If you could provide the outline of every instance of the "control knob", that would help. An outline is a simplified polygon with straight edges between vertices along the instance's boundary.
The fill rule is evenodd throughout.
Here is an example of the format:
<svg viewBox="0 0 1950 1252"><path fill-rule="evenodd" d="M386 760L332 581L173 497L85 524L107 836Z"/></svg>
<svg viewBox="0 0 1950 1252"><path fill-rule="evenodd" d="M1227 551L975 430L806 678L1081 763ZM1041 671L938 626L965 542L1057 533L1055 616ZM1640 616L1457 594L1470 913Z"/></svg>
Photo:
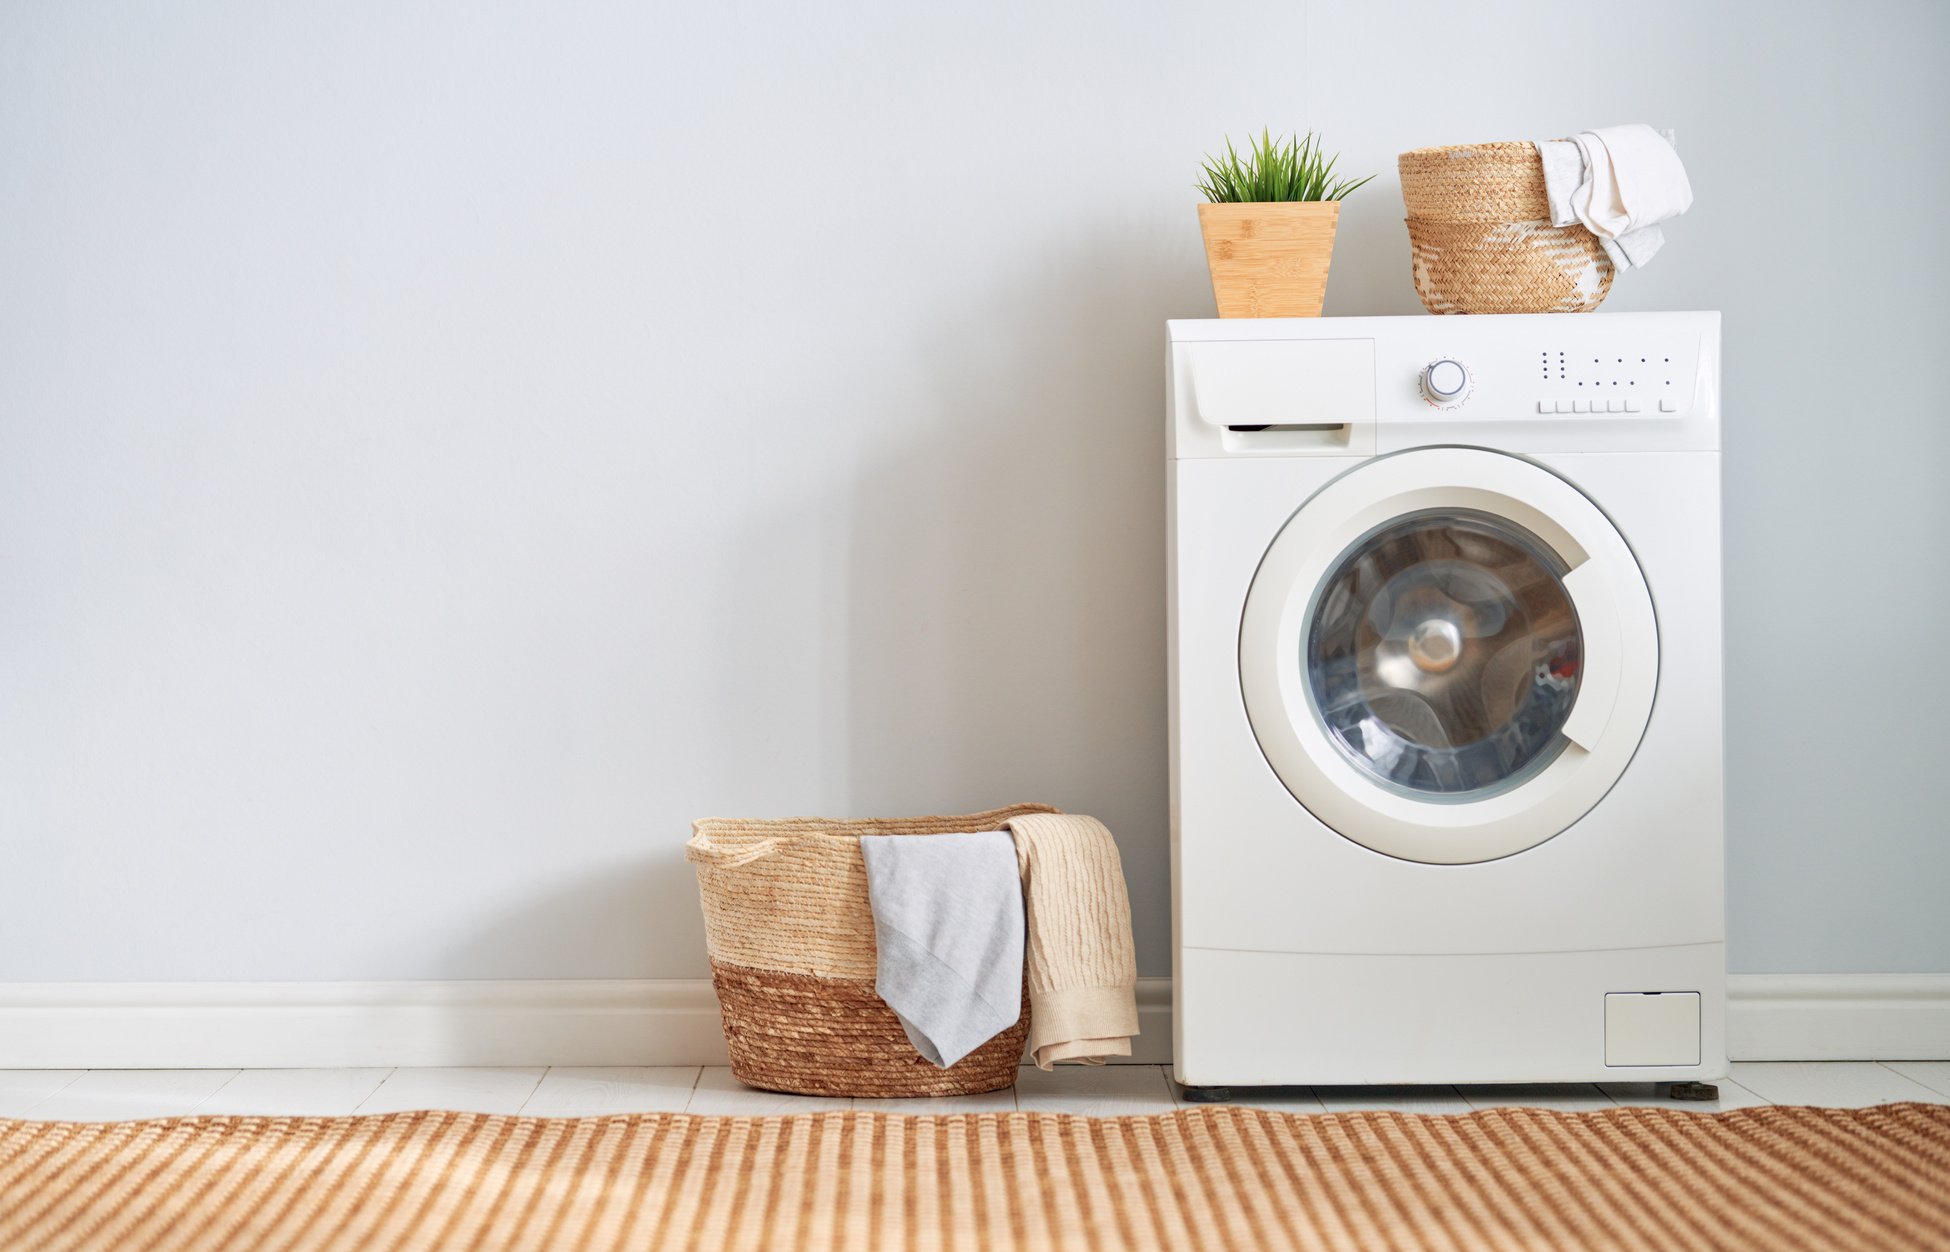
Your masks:
<svg viewBox="0 0 1950 1252"><path fill-rule="evenodd" d="M1460 362L1445 358L1434 362L1425 367L1421 376L1421 386L1426 398L1439 405L1452 403L1461 399L1468 390L1470 379L1469 372Z"/></svg>

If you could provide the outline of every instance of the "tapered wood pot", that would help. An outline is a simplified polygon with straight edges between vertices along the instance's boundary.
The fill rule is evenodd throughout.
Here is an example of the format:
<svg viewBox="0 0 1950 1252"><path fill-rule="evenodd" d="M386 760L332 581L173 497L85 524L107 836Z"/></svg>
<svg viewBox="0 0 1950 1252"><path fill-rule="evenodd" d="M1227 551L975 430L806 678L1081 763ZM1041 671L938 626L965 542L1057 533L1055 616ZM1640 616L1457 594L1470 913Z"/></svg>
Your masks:
<svg viewBox="0 0 1950 1252"><path fill-rule="evenodd" d="M1319 317L1326 289L1340 205L1339 201L1311 202L1202 203L1197 205L1219 317Z"/></svg>

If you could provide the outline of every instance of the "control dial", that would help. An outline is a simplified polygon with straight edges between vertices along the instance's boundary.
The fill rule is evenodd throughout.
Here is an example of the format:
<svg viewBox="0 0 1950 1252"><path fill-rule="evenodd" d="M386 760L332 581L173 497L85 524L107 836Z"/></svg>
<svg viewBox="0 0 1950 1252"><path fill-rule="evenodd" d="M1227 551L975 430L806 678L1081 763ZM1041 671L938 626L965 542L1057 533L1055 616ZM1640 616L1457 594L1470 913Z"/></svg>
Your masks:
<svg viewBox="0 0 1950 1252"><path fill-rule="evenodd" d="M1469 389L1470 377L1468 370L1458 361L1446 358L1433 362L1424 368L1421 375L1421 386L1426 398L1438 405L1452 404L1462 399Z"/></svg>

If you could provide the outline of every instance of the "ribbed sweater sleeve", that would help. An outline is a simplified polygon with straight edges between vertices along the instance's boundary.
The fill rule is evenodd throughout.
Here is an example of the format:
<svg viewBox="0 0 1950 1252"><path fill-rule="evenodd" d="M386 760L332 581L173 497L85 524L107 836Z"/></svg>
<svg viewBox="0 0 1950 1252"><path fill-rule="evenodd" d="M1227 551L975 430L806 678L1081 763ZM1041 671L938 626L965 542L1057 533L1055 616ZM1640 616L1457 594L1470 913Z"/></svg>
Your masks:
<svg viewBox="0 0 1950 1252"><path fill-rule="evenodd" d="M1023 886L1027 931L1026 965L1031 1004L1030 1051L1039 1067L1048 1069L1058 1060L1102 1061L1106 1057L1130 1054L1130 1038L1138 1033L1135 997L1136 967L1128 893L1115 841L1108 830L1093 817L1070 814L1031 814L1010 820Z"/></svg>

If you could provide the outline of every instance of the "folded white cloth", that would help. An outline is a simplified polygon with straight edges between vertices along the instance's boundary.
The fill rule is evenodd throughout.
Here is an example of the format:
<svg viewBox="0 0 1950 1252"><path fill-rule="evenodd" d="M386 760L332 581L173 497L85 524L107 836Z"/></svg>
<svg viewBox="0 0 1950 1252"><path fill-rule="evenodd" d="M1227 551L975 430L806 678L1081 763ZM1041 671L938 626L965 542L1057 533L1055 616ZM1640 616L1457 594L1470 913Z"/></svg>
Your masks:
<svg viewBox="0 0 1950 1252"><path fill-rule="evenodd" d="M1665 240L1657 224L1687 211L1694 199L1684 167L1677 154L1672 131L1657 131L1643 123L1587 130L1567 141L1537 141L1553 226L1579 222L1595 233L1616 267L1631 268L1646 265Z"/></svg>
<svg viewBox="0 0 1950 1252"><path fill-rule="evenodd" d="M919 1054L940 1068L950 1066L1020 1020L1023 996L1025 920L1016 846L1010 832L1000 831L919 836L862 836L859 843L866 870L877 948L876 992L895 1012Z"/></svg>

